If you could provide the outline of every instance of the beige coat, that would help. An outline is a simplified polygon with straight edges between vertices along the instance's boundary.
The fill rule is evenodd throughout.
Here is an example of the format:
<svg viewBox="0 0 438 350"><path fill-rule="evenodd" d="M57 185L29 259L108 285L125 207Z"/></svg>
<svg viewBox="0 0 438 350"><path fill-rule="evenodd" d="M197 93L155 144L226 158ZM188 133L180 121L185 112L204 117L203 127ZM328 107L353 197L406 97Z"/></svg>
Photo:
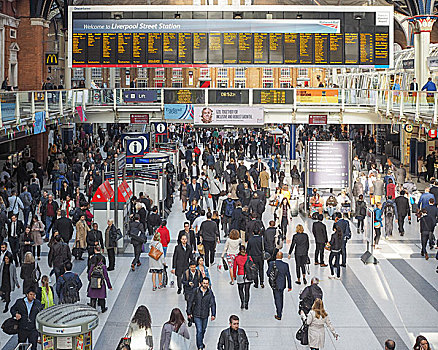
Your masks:
<svg viewBox="0 0 438 350"><path fill-rule="evenodd" d="M312 309L307 316L306 322L309 326L308 331L309 347L312 348L323 349L325 341L325 332L324 325L327 326L334 336L336 335L335 330L330 321L329 316L327 316L324 318L320 317L319 319L315 317L315 313Z"/></svg>
<svg viewBox="0 0 438 350"><path fill-rule="evenodd" d="M90 229L85 221L82 222L80 219L76 224L76 236L75 245L76 247L76 242L79 242L79 247L82 248L86 248L87 244L86 245L86 240L87 232L91 230Z"/></svg>
<svg viewBox="0 0 438 350"><path fill-rule="evenodd" d="M270 177L268 173L264 170L259 174L260 184L261 188L269 188L269 183Z"/></svg>

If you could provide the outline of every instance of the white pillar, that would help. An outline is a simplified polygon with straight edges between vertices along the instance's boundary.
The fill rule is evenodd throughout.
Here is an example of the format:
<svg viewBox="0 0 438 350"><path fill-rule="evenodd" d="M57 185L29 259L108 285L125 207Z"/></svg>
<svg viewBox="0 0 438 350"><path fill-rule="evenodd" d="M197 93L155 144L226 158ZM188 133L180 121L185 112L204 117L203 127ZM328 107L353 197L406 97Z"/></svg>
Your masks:
<svg viewBox="0 0 438 350"><path fill-rule="evenodd" d="M112 89L116 88L115 87L115 69L117 68L109 68L109 85L108 87Z"/></svg>
<svg viewBox="0 0 438 350"><path fill-rule="evenodd" d="M414 50L415 54L414 65L415 73L417 80L420 89L427 81L428 75L427 58L429 57L430 39L430 33L435 22L437 18L436 16L416 16L412 23L414 30Z"/></svg>
<svg viewBox="0 0 438 350"><path fill-rule="evenodd" d="M64 85L65 89L71 89L71 74L72 70L69 68L68 63L68 56L69 58L68 49L68 36L66 31L64 38L65 40L64 56L65 60L64 58Z"/></svg>
<svg viewBox="0 0 438 350"><path fill-rule="evenodd" d="M84 68L85 70L85 87L86 89L90 89L91 87L91 79L92 81L91 76L92 78L91 73L91 68Z"/></svg>

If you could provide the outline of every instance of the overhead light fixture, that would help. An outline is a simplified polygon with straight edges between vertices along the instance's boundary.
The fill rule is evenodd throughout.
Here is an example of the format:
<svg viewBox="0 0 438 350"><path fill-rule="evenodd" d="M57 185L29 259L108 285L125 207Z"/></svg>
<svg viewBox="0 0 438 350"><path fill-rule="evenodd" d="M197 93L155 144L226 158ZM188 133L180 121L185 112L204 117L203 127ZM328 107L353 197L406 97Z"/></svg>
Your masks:
<svg viewBox="0 0 438 350"><path fill-rule="evenodd" d="M299 12L296 16L297 19L302 19L302 14L300 13Z"/></svg>
<svg viewBox="0 0 438 350"><path fill-rule="evenodd" d="M365 17L366 16L362 13L354 13L354 19L357 20L363 20Z"/></svg>
<svg viewBox="0 0 438 350"><path fill-rule="evenodd" d="M180 19L181 18L181 14L177 13L175 13L174 16L175 19Z"/></svg>
<svg viewBox="0 0 438 350"><path fill-rule="evenodd" d="M273 19L273 14L268 12L266 15L266 19L271 20Z"/></svg>
<svg viewBox="0 0 438 350"><path fill-rule="evenodd" d="M241 19L243 18L243 14L240 12L233 12L233 19Z"/></svg>

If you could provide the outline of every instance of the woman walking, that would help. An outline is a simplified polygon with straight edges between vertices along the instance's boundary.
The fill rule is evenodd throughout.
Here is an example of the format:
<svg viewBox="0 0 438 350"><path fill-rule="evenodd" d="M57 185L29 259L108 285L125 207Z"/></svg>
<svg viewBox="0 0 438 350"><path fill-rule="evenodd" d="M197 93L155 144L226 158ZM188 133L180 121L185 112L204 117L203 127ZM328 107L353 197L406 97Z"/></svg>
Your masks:
<svg viewBox="0 0 438 350"><path fill-rule="evenodd" d="M340 280L340 258L342 243L342 232L341 228L337 225L335 225L335 232L332 234L330 242L330 249L329 262L331 274L328 279L335 279ZM334 272L334 271L335 267L337 271L336 278Z"/></svg>
<svg viewBox="0 0 438 350"><path fill-rule="evenodd" d="M40 301L44 308L45 309L46 309L54 305L55 305L54 300L54 292L53 287L49 285L49 279L47 275L43 275L41 279L41 287L37 290L37 294L36 298Z"/></svg>
<svg viewBox="0 0 438 350"><path fill-rule="evenodd" d="M25 261L24 260L25 255L29 252L31 253L34 246L34 242L32 238L31 230L31 226L26 226L24 233L21 234L19 238L20 252L20 257L21 261Z"/></svg>
<svg viewBox="0 0 438 350"><path fill-rule="evenodd" d="M45 225L41 222L43 221L39 220L37 215L34 215L32 219L31 226L31 236L34 243L34 245L32 248L32 252L34 256L37 256L37 260L40 260L41 250L41 246L43 243L43 238L45 230Z"/></svg>
<svg viewBox="0 0 438 350"><path fill-rule="evenodd" d="M226 258L229 270L230 278L230 284L234 286L234 266L236 257L239 253L239 248L242 242L239 231L234 229L230 231L229 236L226 241L222 255L222 259Z"/></svg>
<svg viewBox="0 0 438 350"><path fill-rule="evenodd" d="M205 264L203 256L199 256L196 261L197 262L197 266L196 269L200 271L202 278L204 278L205 277L209 279L210 286L211 288L212 284L209 272L208 267L205 266Z"/></svg>
<svg viewBox="0 0 438 350"><path fill-rule="evenodd" d="M331 323L330 319L327 313L324 308L323 302L321 299L317 298L313 304L312 309L307 316L306 323L309 327L308 330L308 334L309 346L311 350L319 350L323 349L325 341L325 325L331 332L337 341L338 335L335 330Z"/></svg>
<svg viewBox="0 0 438 350"><path fill-rule="evenodd" d="M291 209L288 198L284 197L283 198L279 207L280 216L279 218L280 226L284 240L286 238L288 223L288 219L291 215Z"/></svg>
<svg viewBox="0 0 438 350"><path fill-rule="evenodd" d="M107 227L105 231L105 248L108 255L109 265L108 267L108 271L113 271L115 268L115 250L117 246L117 229L113 223L113 219L109 219L107 222Z"/></svg>
<svg viewBox="0 0 438 350"><path fill-rule="evenodd" d="M162 283L162 278L164 266L164 252L163 247L160 241L160 233L156 232L150 245L150 250L153 247L161 253L161 254L157 260L151 257L149 259L149 264L150 270L149 270L152 275L152 280L153 286L152 290L155 291L157 290L156 281L156 276L158 273L158 283L159 281L158 289L163 288Z"/></svg>
<svg viewBox="0 0 438 350"><path fill-rule="evenodd" d="M181 182L179 190L180 198L182 202L182 211L183 213L186 211L187 205L187 200L188 202L187 195L187 184L185 179L184 178Z"/></svg>
<svg viewBox="0 0 438 350"><path fill-rule="evenodd" d="M304 284L307 284L306 275L306 270L305 266L309 259L308 255L309 247L309 240L308 236L304 231L304 227L299 223L296 228L296 234L294 234L290 248L288 257L290 260L293 249L295 249L295 255L294 253L295 258L297 279L296 284L301 284L301 274L302 272Z"/></svg>
<svg viewBox="0 0 438 350"><path fill-rule="evenodd" d="M87 234L90 229L86 221L86 217L85 215L81 215L79 220L76 224L76 232L75 247L80 249L85 250L87 246L86 242L86 238ZM79 260L83 260L82 256L81 258L80 256Z"/></svg>
<svg viewBox="0 0 438 350"><path fill-rule="evenodd" d="M174 332L186 339L190 339L190 336L188 328L185 322L184 316L179 308L174 308L171 313L169 321L164 324L162 329L160 341L160 346L159 350L169 350L172 336L172 332Z"/></svg>
<svg viewBox="0 0 438 350"><path fill-rule="evenodd" d="M127 336L131 338L130 349L133 350L153 350L153 339L151 327L151 316L149 311L146 306L142 305L137 308L137 309L128 327Z"/></svg>
<svg viewBox="0 0 438 350"><path fill-rule="evenodd" d="M376 249L380 249L378 246L379 241L381 236L381 230L383 218L383 214L382 205L379 201L376 205L377 206L374 210L374 219L373 226L375 231L374 244L374 248Z"/></svg>
<svg viewBox="0 0 438 350"><path fill-rule="evenodd" d="M15 287L20 288L18 281L15 265L12 263L12 255L10 252L6 252L4 258L3 262L1 262L0 267L0 294L2 298L5 302L5 307L3 313L8 312L9 308L10 299L10 295L15 289Z"/></svg>
<svg viewBox="0 0 438 350"><path fill-rule="evenodd" d="M33 273L35 269L35 267L40 274L40 268L36 265L34 257L31 252L27 252L24 257L24 261L21 267L20 276L21 279L23 279L23 294L27 294L28 290L32 288L33 290L37 290L38 288L38 282L35 282L35 277Z"/></svg>
<svg viewBox="0 0 438 350"><path fill-rule="evenodd" d="M107 296L106 289L106 284L110 290L112 290L112 286L108 275L107 268L103 262L103 256L99 254L95 254L95 263L91 265L88 275L89 283L87 296L90 298L90 306L96 308L97 301L101 308L101 312L104 313L107 311L107 307L105 305L105 300Z"/></svg>
<svg viewBox="0 0 438 350"><path fill-rule="evenodd" d="M253 259L247 255L245 246L240 246L239 253L235 259L233 269L233 274L238 286L239 295L241 303L241 309L244 309L248 310L248 306L250 297L250 287L252 282L246 279L245 275L244 266L248 258L251 260Z"/></svg>

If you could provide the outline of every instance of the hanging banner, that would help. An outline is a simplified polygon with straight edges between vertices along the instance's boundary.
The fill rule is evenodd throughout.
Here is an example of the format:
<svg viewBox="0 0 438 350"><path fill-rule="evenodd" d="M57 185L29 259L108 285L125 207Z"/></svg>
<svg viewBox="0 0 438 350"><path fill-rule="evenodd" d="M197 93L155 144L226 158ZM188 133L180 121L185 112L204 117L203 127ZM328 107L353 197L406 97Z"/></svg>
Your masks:
<svg viewBox="0 0 438 350"><path fill-rule="evenodd" d="M264 125L264 109L261 107L219 106L210 106L206 107L198 106L194 106L194 123L200 125Z"/></svg>
<svg viewBox="0 0 438 350"><path fill-rule="evenodd" d="M194 117L194 109L192 104L165 104L164 107L164 116L166 120L180 120L185 122L189 122L193 121Z"/></svg>
<svg viewBox="0 0 438 350"><path fill-rule="evenodd" d="M304 104L338 104L338 89L297 89L297 102Z"/></svg>
<svg viewBox="0 0 438 350"><path fill-rule="evenodd" d="M36 112L35 114L34 133L34 134L38 134L43 133L46 131L46 127L45 120L46 112L44 111L40 111L42 112Z"/></svg>

